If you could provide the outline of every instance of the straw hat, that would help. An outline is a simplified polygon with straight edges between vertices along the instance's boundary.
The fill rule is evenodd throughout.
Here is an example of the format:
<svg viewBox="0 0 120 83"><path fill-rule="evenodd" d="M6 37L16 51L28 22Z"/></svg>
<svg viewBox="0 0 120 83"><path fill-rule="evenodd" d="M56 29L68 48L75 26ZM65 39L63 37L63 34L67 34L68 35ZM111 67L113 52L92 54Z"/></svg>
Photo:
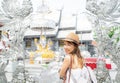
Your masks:
<svg viewBox="0 0 120 83"><path fill-rule="evenodd" d="M79 40L79 36L76 34L72 32L70 33L66 36L67 37L62 40L64 41L68 41L76 43L78 46L80 44Z"/></svg>

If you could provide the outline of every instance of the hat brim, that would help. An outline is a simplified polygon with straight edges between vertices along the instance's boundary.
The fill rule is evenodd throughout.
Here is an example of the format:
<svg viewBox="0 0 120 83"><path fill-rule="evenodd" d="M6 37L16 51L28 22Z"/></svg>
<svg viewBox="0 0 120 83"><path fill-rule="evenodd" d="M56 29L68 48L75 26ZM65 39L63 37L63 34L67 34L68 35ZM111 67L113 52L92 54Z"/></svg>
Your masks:
<svg viewBox="0 0 120 83"><path fill-rule="evenodd" d="M62 39L62 41L67 41L72 42L78 45L81 44L76 41L72 39L66 38L67 39Z"/></svg>

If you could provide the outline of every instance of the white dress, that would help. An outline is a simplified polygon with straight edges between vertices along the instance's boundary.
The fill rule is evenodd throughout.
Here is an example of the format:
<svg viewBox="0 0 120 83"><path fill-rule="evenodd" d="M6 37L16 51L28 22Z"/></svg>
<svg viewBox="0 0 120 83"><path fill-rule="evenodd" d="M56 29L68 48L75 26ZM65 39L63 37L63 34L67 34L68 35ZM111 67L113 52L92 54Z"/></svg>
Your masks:
<svg viewBox="0 0 120 83"><path fill-rule="evenodd" d="M91 83L89 73L90 71L92 81L94 82L92 83L97 83L96 77L93 71L90 67L87 67L86 69L85 65L82 69L78 68L74 69L71 69L70 82L69 83ZM67 72L66 83L68 83L69 76L69 69ZM88 72L88 70L89 70L89 71Z"/></svg>

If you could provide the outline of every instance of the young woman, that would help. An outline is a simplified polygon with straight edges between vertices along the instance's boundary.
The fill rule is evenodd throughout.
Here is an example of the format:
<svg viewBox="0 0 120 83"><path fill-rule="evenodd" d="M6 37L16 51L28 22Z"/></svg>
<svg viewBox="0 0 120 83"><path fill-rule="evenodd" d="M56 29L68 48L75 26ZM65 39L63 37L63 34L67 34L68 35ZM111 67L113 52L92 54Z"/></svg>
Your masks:
<svg viewBox="0 0 120 83"><path fill-rule="evenodd" d="M59 73L60 77L60 78L64 79L64 83L97 83L96 77L95 76L91 68L90 67L86 67L84 64L84 60L80 52L79 47L79 42L80 44L79 39L79 38L77 34L73 33L69 33L65 39L63 39L64 43L64 49L66 53L66 56L65 57ZM92 81L94 82L91 82Z"/></svg>

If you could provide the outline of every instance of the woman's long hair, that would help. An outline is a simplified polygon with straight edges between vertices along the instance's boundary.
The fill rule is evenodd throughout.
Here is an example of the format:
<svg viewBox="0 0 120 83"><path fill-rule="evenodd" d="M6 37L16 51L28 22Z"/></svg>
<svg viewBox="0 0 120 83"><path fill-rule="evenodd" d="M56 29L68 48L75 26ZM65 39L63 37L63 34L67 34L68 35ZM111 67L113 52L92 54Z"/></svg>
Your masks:
<svg viewBox="0 0 120 83"><path fill-rule="evenodd" d="M72 55L76 55L78 57L78 61L82 67L84 65L83 58L80 51L79 46L79 45L73 42L69 42L74 45L75 48L74 49L71 53Z"/></svg>

